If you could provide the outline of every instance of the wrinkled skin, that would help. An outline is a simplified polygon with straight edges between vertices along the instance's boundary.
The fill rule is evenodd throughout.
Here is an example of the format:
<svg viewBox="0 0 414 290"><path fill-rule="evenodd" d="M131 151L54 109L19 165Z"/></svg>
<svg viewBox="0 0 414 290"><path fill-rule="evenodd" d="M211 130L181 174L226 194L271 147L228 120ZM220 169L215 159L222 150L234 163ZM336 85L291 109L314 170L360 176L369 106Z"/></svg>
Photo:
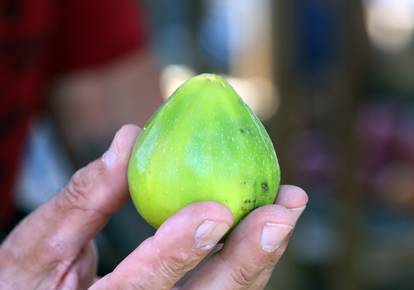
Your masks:
<svg viewBox="0 0 414 290"><path fill-rule="evenodd" d="M180 278L199 264L213 249L216 244L233 224L233 216L227 208L215 202L194 203L178 212L164 223L155 234L140 245L109 274L101 278L95 276L97 258L92 239L100 231L112 214L120 208L128 198L127 183L127 165L131 150L139 130L136 126L126 125L118 132L110 148L102 157L77 172L66 187L51 200L24 219L12 232L0 247L0 290L21 289L48 289L91 289L95 290L106 289L138 289L153 290L172 289ZM285 250L291 233L307 202L307 197L303 190L293 186L281 186L276 204L258 208L248 215L229 235L222 250L211 255L191 276L181 290L193 290L216 289L229 290L243 289L258 290L263 289L274 267ZM206 231L205 225L219 225L212 231Z"/></svg>

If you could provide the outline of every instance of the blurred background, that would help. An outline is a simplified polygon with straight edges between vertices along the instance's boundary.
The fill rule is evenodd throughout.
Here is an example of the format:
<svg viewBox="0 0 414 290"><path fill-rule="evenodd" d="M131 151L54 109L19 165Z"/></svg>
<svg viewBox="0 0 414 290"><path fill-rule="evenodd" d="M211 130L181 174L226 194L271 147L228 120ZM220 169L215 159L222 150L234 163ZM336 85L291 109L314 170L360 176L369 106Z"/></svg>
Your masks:
<svg viewBox="0 0 414 290"><path fill-rule="evenodd" d="M313 289L410 290L414 285L414 0L374 0L356 1L322 0L260 1L238 0L149 0L136 3L139 40L133 48L84 66L70 66L52 77L43 93L49 97L42 110L31 119L12 190L15 209L11 219L2 227L3 236L19 219L49 198L64 185L76 169L101 155L119 126L129 121L142 126L155 109L184 81L197 73L212 72L225 75L247 103L263 121L274 143L281 166L283 183L297 184L308 192L310 201L293 237L288 251L277 268L267 289L309 290ZM111 221L97 240L100 256L99 273L106 273L153 231L137 214L129 202ZM97 12L90 7L85 16ZM15 13L16 7L10 6L7 11ZM110 44L111 32L105 33Z"/></svg>

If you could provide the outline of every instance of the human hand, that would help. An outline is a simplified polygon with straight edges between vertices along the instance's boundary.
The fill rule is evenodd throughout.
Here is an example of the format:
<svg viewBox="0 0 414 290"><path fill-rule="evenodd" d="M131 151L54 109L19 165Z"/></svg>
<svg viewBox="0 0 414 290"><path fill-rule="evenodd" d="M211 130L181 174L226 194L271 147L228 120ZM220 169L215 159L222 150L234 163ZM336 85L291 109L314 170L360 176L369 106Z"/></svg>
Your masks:
<svg viewBox="0 0 414 290"><path fill-rule="evenodd" d="M181 210L163 224L154 235L146 240L117 266L112 272L100 279L95 278L97 256L92 240L105 224L111 215L121 207L128 197L126 173L129 156L139 130L136 126L126 125L118 132L110 148L102 157L77 172L66 187L59 192L54 198L31 214L16 227L0 247L0 289L89 289L93 290L110 289L138 289L153 290L171 289L188 272L197 266L209 253L232 225L232 216L229 210L222 205L214 202L205 202L193 204ZM275 265L287 247L288 240L298 218L306 206L307 196L301 189L291 186L282 186L275 205L264 206L253 211L230 234L222 250L212 255L191 276L181 290L221 289L226 290L246 289L255 290L263 289Z"/></svg>

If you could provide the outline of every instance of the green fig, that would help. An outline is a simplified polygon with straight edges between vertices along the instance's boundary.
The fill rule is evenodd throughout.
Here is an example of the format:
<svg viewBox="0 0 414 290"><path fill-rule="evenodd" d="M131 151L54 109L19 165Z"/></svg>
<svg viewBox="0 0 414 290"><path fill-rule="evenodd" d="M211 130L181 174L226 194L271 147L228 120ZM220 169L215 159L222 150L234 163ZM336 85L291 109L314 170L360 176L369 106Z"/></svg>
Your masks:
<svg viewBox="0 0 414 290"><path fill-rule="evenodd" d="M131 197L139 213L153 227L158 228L163 222L180 209L192 203L204 201L215 201L223 204L231 210L236 223L252 210L260 206L273 203L276 197L280 181L280 171L277 158L271 141L265 129L260 121L225 79L213 74L202 74L192 78L181 85L149 120L138 137L130 158L128 172L128 180Z"/></svg>

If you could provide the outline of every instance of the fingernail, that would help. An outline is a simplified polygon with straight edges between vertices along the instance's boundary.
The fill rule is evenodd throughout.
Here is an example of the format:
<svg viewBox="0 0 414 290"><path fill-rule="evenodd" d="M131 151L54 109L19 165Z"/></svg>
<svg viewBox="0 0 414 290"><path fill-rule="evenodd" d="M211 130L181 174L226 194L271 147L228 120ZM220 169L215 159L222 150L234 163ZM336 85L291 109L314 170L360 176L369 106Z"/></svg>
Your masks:
<svg viewBox="0 0 414 290"><path fill-rule="evenodd" d="M113 140L112 143L107 151L103 154L102 159L105 164L109 167L112 167L115 163L117 159L118 154L117 149L115 144L115 140Z"/></svg>
<svg viewBox="0 0 414 290"><path fill-rule="evenodd" d="M266 223L263 228L261 236L261 241L260 241L263 251L269 252L273 252L277 250L290 232L291 232L292 228L290 225L283 224L267 223Z"/></svg>
<svg viewBox="0 0 414 290"><path fill-rule="evenodd" d="M211 250L218 242L230 228L228 224L213 222L215 221L206 220L201 224L197 227L195 234L195 247L204 250Z"/></svg>

